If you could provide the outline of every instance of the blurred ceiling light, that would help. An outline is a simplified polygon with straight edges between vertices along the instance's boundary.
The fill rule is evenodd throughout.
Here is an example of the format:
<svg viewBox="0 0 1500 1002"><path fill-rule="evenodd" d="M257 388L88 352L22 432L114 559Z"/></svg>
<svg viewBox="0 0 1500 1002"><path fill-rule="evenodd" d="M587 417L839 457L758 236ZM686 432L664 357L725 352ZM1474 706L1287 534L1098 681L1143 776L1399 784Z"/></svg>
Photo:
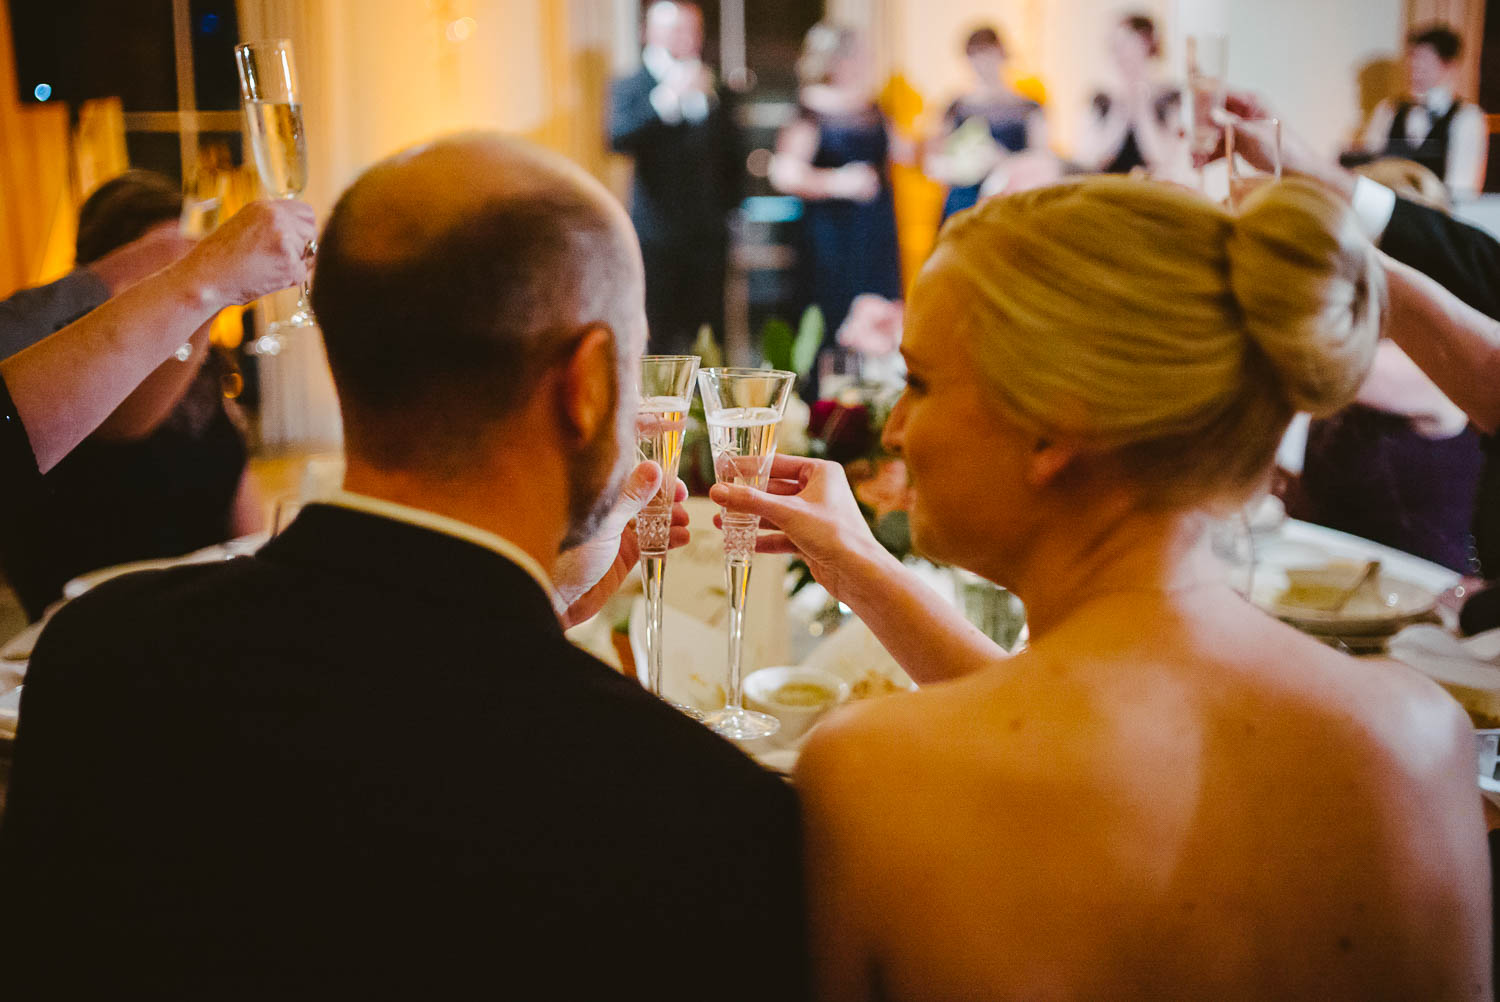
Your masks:
<svg viewBox="0 0 1500 1002"><path fill-rule="evenodd" d="M34 89L33 93L36 100L40 102L45 102L52 96L52 89L50 85L45 83L40 83Z"/></svg>
<svg viewBox="0 0 1500 1002"><path fill-rule="evenodd" d="M459 43L466 41L473 35L477 23L473 17L466 16L454 20L447 25L446 36L450 42Z"/></svg>
<svg viewBox="0 0 1500 1002"><path fill-rule="evenodd" d="M768 176L773 156L771 149L759 148L754 150L748 155L746 165L747 171L752 177L763 178Z"/></svg>

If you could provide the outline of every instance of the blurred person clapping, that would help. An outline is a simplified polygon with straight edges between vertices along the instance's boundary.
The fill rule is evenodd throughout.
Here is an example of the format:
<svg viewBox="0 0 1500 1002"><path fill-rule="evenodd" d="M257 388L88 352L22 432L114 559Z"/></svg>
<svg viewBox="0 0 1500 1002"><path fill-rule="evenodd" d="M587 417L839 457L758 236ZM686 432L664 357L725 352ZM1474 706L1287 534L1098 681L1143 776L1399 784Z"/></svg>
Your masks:
<svg viewBox="0 0 1500 1002"><path fill-rule="evenodd" d="M61 596L65 582L95 568L136 561L174 557L260 530L263 516L259 495L247 470L248 454L238 412L221 392L226 363L209 344L210 323L204 323L176 356L165 361L82 443L47 475L47 503L0 522L0 566L33 620ZM138 272L153 263L171 265L189 253L196 243L180 236L181 193L170 179L148 171L130 171L101 185L81 206L76 251L78 265L104 275L121 291L143 278Z"/></svg>
<svg viewBox="0 0 1500 1002"><path fill-rule="evenodd" d="M1141 14L1122 18L1110 35L1109 51L1116 79L1095 93L1077 147L1077 160L1083 168L1107 173L1128 174L1139 167L1153 173L1172 166L1183 151L1178 123L1182 97L1180 90L1156 79L1162 49L1155 20Z"/></svg>

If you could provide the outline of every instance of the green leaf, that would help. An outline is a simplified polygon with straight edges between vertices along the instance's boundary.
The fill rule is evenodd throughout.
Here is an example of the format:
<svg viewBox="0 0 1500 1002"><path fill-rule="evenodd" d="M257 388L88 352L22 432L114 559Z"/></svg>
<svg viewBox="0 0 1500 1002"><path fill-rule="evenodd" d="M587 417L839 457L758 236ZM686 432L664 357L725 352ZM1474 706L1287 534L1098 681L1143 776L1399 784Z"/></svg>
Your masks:
<svg viewBox="0 0 1500 1002"><path fill-rule="evenodd" d="M722 351L715 338L710 325L705 324L700 327L691 353L700 356L700 368L713 368L720 367L724 364Z"/></svg>
<svg viewBox="0 0 1500 1002"><path fill-rule="evenodd" d="M890 552L899 557L910 554L912 544L909 517L906 512L897 510L888 513L877 521L873 528L876 539Z"/></svg>
<svg viewBox="0 0 1500 1002"><path fill-rule="evenodd" d="M794 347L793 333L789 324L778 318L772 318L762 326L761 339L762 357L775 369L792 371Z"/></svg>
<svg viewBox="0 0 1500 1002"><path fill-rule="evenodd" d="M798 374L799 379L805 379L810 373L822 344L826 328L825 319L818 305L812 305L805 310L801 318L795 341L792 346L790 364L783 367Z"/></svg>

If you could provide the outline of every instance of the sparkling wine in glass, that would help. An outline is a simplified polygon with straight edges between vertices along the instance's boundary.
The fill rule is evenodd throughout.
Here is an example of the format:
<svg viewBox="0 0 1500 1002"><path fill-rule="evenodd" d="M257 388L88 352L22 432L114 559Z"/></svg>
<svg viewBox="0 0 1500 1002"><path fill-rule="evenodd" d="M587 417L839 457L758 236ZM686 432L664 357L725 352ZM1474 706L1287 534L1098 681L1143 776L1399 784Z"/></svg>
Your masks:
<svg viewBox="0 0 1500 1002"><path fill-rule="evenodd" d="M796 379L795 373L772 370L713 368L700 371L698 381L705 407L717 483L766 488L775 453L778 427ZM724 512L722 518L725 546L726 579L729 602L728 649L728 682L724 709L706 716L705 723L721 735L739 741L771 736L780 726L775 717L743 709L741 684L742 670L743 619L759 521L758 517Z"/></svg>
<svg viewBox="0 0 1500 1002"><path fill-rule="evenodd" d="M1281 147L1281 123L1279 119L1245 119L1226 114L1223 129L1226 161L1229 174L1229 207L1237 211L1247 196L1267 180L1279 180L1282 176ZM1251 143L1258 147L1259 158L1267 164L1266 174L1259 173L1237 154L1238 150L1250 148Z"/></svg>
<svg viewBox="0 0 1500 1002"><path fill-rule="evenodd" d="M290 39L239 44L234 50L251 148L261 182L271 195L278 198L296 198L307 185L308 159L294 56ZM281 350L280 329L315 326L308 300L308 285L303 283L294 314L272 326L271 330L257 341L257 351L275 355ZM311 242L306 252L310 255L317 249Z"/></svg>
<svg viewBox="0 0 1500 1002"><path fill-rule="evenodd" d="M637 415L637 458L657 463L663 471L662 487L637 516L636 525L647 614L646 643L648 690L661 697L663 598L665 564L668 550L674 496L686 425L700 359L696 356L645 356L642 361L639 405ZM672 702L674 706L692 716L702 717L697 710Z"/></svg>
<svg viewBox="0 0 1500 1002"><path fill-rule="evenodd" d="M1228 38L1221 34L1190 35L1186 41L1189 99L1186 105L1187 123L1190 146L1195 165L1202 165L1213 155L1218 145L1220 134L1219 118L1224 112L1227 92Z"/></svg>

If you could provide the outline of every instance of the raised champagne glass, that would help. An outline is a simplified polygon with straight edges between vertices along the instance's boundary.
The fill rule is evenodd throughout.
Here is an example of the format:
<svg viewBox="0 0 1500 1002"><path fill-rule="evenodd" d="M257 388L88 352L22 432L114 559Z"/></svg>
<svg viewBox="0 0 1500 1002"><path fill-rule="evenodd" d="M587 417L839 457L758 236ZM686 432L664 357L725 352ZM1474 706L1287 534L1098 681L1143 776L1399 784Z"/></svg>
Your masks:
<svg viewBox="0 0 1500 1002"><path fill-rule="evenodd" d="M646 674L648 690L661 698L663 651L662 637L664 576L677 477L682 451L683 439L700 359L696 355L644 356L640 380L640 403L637 416L637 451L639 460L656 462L663 472L662 487L635 518L642 579L646 602ZM698 710L673 702L673 706L694 717L702 717Z"/></svg>
<svg viewBox="0 0 1500 1002"><path fill-rule="evenodd" d="M1204 167L1217 149L1220 138L1220 121L1226 106L1229 49L1227 36L1222 34L1198 34L1187 36L1186 45L1188 88L1189 92L1186 109L1188 136L1193 163L1200 171L1200 185Z"/></svg>
<svg viewBox="0 0 1500 1002"><path fill-rule="evenodd" d="M234 51L252 153L262 184L273 197L287 199L299 197L307 185L308 159L294 56L290 39L280 39L236 45ZM315 326L308 299L309 287L304 281L292 316L271 325L269 332L255 342L257 352L275 355L282 349L280 330ZM309 256L316 251L315 241L306 248Z"/></svg>
<svg viewBox="0 0 1500 1002"><path fill-rule="evenodd" d="M775 453L778 427L797 376L792 372L736 368L712 368L699 371L698 380L706 414L717 483L766 489ZM729 612L728 637L728 680L725 707L705 717L705 723L718 734L738 741L771 736L780 726L776 717L743 709L741 683L744 612L759 522L758 516L722 513Z"/></svg>

